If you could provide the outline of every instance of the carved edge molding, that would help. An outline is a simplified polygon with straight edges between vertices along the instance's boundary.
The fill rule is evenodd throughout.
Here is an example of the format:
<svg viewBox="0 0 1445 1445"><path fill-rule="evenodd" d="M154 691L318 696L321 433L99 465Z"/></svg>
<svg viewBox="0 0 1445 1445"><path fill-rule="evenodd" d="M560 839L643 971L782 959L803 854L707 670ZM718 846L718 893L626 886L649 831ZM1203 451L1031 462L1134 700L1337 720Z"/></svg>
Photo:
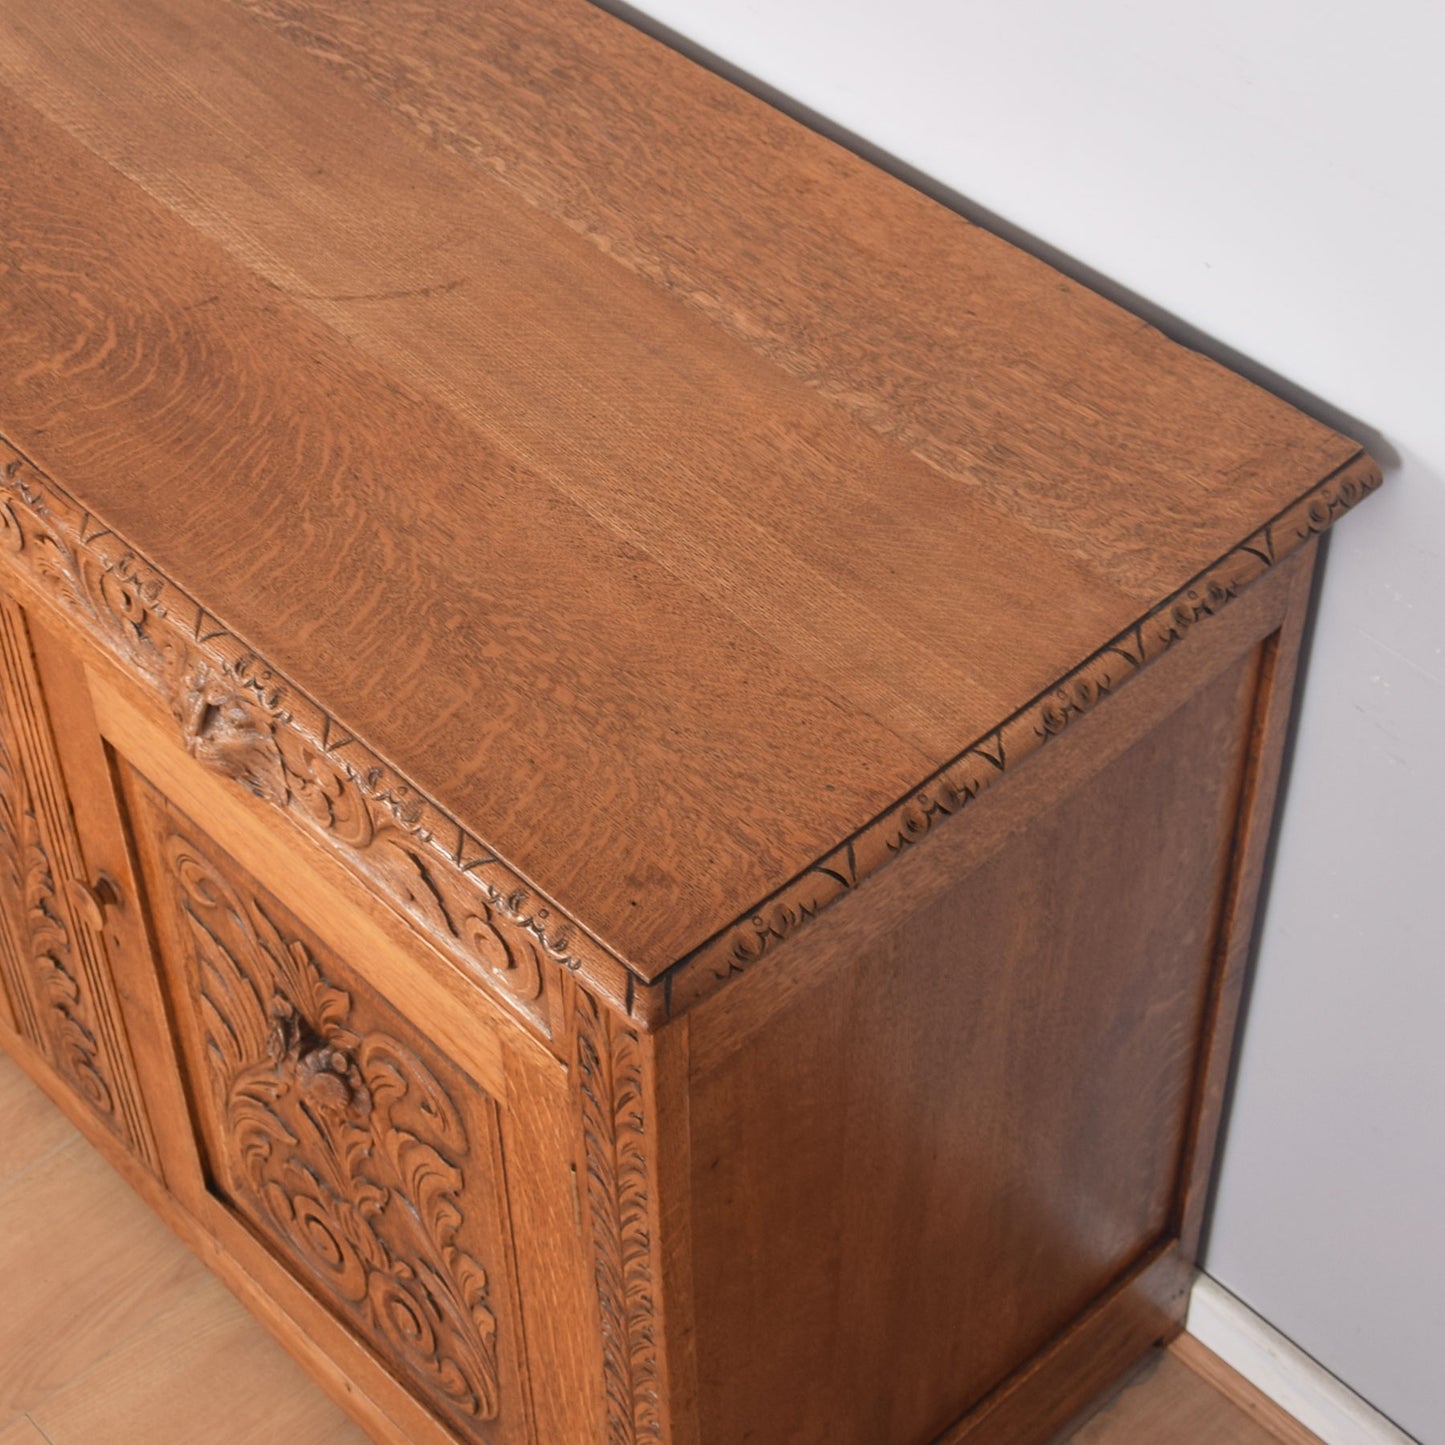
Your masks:
<svg viewBox="0 0 1445 1445"><path fill-rule="evenodd" d="M647 1143L642 1044L637 1033L598 1004L583 988L575 989L575 1075L580 1106L586 1192L602 1338L607 1445L631 1445L664 1439L650 1230Z"/></svg>
<svg viewBox="0 0 1445 1445"><path fill-rule="evenodd" d="M1382 483L1377 465L1362 451L1225 555L968 748L846 842L671 968L663 978L667 1017L682 1012L746 970L819 913L929 833L939 820L952 816L1072 723L1174 646L1198 622L1221 611L1238 594L1325 529Z"/></svg>
<svg viewBox="0 0 1445 1445"><path fill-rule="evenodd" d="M4 489L0 494L0 550L124 660L140 667L176 717L192 753L267 797L276 791L274 760L259 770L236 756L248 752L254 725L221 726L231 745L211 749L195 733L199 722L231 703L245 707L281 744L282 790L273 800L353 868L388 893L393 905L454 953L466 953L465 927L438 928L434 913L438 892L463 892L485 906L485 926L518 946L536 946L550 962L579 974L596 995L650 1030L710 995L953 814L1178 642L1187 631L1329 526L1381 483L1378 467L1364 452L1358 454L923 782L865 827L647 984L555 903L371 751L1 437ZM404 834L427 861L420 881L370 866L363 854L373 832L383 828ZM352 794L366 814L367 842L355 843L332 802L316 817L316 800L337 786ZM551 1035L550 1018L522 1001L520 1010ZM300 777L285 774L287 755L304 758ZM493 979L494 991L519 1008L505 981Z"/></svg>
<svg viewBox="0 0 1445 1445"><path fill-rule="evenodd" d="M551 1036L550 985L535 958L585 975L594 990L624 1012L630 1006L634 975L546 896L399 774L4 439L0 437L0 555L152 686L178 724L183 744L195 758L278 806L467 967L498 996Z"/></svg>

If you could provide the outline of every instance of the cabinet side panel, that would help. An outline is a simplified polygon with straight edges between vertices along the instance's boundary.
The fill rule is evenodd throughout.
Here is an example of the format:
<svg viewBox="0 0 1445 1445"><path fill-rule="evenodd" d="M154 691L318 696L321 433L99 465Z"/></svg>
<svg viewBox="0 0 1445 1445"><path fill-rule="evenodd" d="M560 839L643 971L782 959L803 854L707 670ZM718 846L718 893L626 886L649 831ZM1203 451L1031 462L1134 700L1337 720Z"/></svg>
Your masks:
<svg viewBox="0 0 1445 1445"><path fill-rule="evenodd" d="M1088 774L994 853L896 927L870 941L692 1082L693 1203L700 1407L704 1439L907 1445L930 1440L1044 1347L1174 1232L1179 1184L1261 662L1255 646L1109 764Z"/></svg>

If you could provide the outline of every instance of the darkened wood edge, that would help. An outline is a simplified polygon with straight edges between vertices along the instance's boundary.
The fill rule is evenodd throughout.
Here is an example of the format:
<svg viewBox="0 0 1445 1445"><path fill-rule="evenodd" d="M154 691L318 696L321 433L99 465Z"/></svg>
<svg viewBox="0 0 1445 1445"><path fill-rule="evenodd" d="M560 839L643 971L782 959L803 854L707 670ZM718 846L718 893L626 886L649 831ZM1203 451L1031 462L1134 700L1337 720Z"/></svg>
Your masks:
<svg viewBox="0 0 1445 1445"><path fill-rule="evenodd" d="M1180 1168L1174 1225L1188 1256L1197 1256L1222 1124L1228 1081L1238 1041L1238 1028L1282 774L1304 632L1314 580L1316 557L1306 556L1291 582L1285 615L1278 630L1263 642L1250 726L1251 738L1243 775L1222 902L1194 1092L1194 1111Z"/></svg>
<svg viewBox="0 0 1445 1445"><path fill-rule="evenodd" d="M1302 547L1381 483L1379 468L1361 451L1222 557L981 738L848 840L661 976L668 1015L682 1012L752 965L811 918L928 834L939 820L954 815L1009 771L1176 644L1194 624L1219 612L1242 591Z"/></svg>
<svg viewBox="0 0 1445 1445"><path fill-rule="evenodd" d="M446 935L420 909L405 880L380 879L358 859L352 830L361 811L367 831L380 824L403 830L441 873L475 900L489 930L580 976L594 996L651 1030L710 995L977 796L1176 643L1190 629L1329 526L1381 483L1379 467L1361 450L1207 568L804 871L682 959L649 975L608 949L580 922L383 760L3 437L4 479L0 505L0 555L59 600L114 652L140 669L162 697L195 752L196 710L218 686L256 712L275 735L300 745L301 766L287 769L273 802L387 892L391 904L433 936ZM458 936L439 939L455 953ZM507 983L492 979L503 998Z"/></svg>
<svg viewBox="0 0 1445 1445"><path fill-rule="evenodd" d="M1061 1333L936 1438L934 1445L1014 1445L1020 1441L1044 1440L1081 1410L1151 1347L1171 1338L1181 1330L1194 1270L1175 1240L1156 1245L1119 1281Z"/></svg>
<svg viewBox="0 0 1445 1445"><path fill-rule="evenodd" d="M1254 653L1284 626L1295 577L1312 565L1315 541L1284 560L1204 631L1197 630L1154 665L1149 686L1122 691L1107 708L1094 710L1026 768L1013 770L1005 787L993 789L970 812L968 825L936 829L927 848L904 850L895 865L881 870L773 951L762 967L750 970L732 986L679 1017L690 1023L690 1056L695 1070L704 1076L744 1044L762 1022L789 1007L826 977L838 959L853 957L874 946L908 917L922 912L1097 773L1114 762L1180 709L1192 705L1201 691L1231 665Z"/></svg>

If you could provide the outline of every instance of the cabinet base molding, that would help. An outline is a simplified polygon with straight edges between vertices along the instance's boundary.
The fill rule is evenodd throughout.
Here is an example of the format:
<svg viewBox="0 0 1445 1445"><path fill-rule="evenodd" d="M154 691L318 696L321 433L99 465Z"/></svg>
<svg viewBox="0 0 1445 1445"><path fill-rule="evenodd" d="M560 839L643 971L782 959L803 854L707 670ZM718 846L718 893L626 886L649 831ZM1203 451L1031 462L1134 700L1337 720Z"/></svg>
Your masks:
<svg viewBox="0 0 1445 1445"><path fill-rule="evenodd" d="M1049 1345L939 1437L935 1445L992 1445L996 1442L1043 1440L1089 1404L1151 1347L1174 1337L1181 1328L1191 1270L1175 1241L1156 1250Z"/></svg>

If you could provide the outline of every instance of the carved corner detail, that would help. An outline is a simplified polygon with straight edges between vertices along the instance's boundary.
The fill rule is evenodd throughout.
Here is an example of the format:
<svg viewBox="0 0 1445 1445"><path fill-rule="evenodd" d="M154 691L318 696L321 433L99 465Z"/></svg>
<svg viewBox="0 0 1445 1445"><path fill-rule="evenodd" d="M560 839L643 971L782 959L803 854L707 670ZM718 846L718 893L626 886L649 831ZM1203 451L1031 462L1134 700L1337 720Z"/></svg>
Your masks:
<svg viewBox="0 0 1445 1445"><path fill-rule="evenodd" d="M673 967L668 976L670 1012L679 1013L754 964L813 917L930 832L939 821L955 813L1179 642L1196 623L1219 612L1251 583L1298 550L1381 484L1377 468L1362 454L1310 491L1008 718L1000 727L979 739L868 826Z"/></svg>

